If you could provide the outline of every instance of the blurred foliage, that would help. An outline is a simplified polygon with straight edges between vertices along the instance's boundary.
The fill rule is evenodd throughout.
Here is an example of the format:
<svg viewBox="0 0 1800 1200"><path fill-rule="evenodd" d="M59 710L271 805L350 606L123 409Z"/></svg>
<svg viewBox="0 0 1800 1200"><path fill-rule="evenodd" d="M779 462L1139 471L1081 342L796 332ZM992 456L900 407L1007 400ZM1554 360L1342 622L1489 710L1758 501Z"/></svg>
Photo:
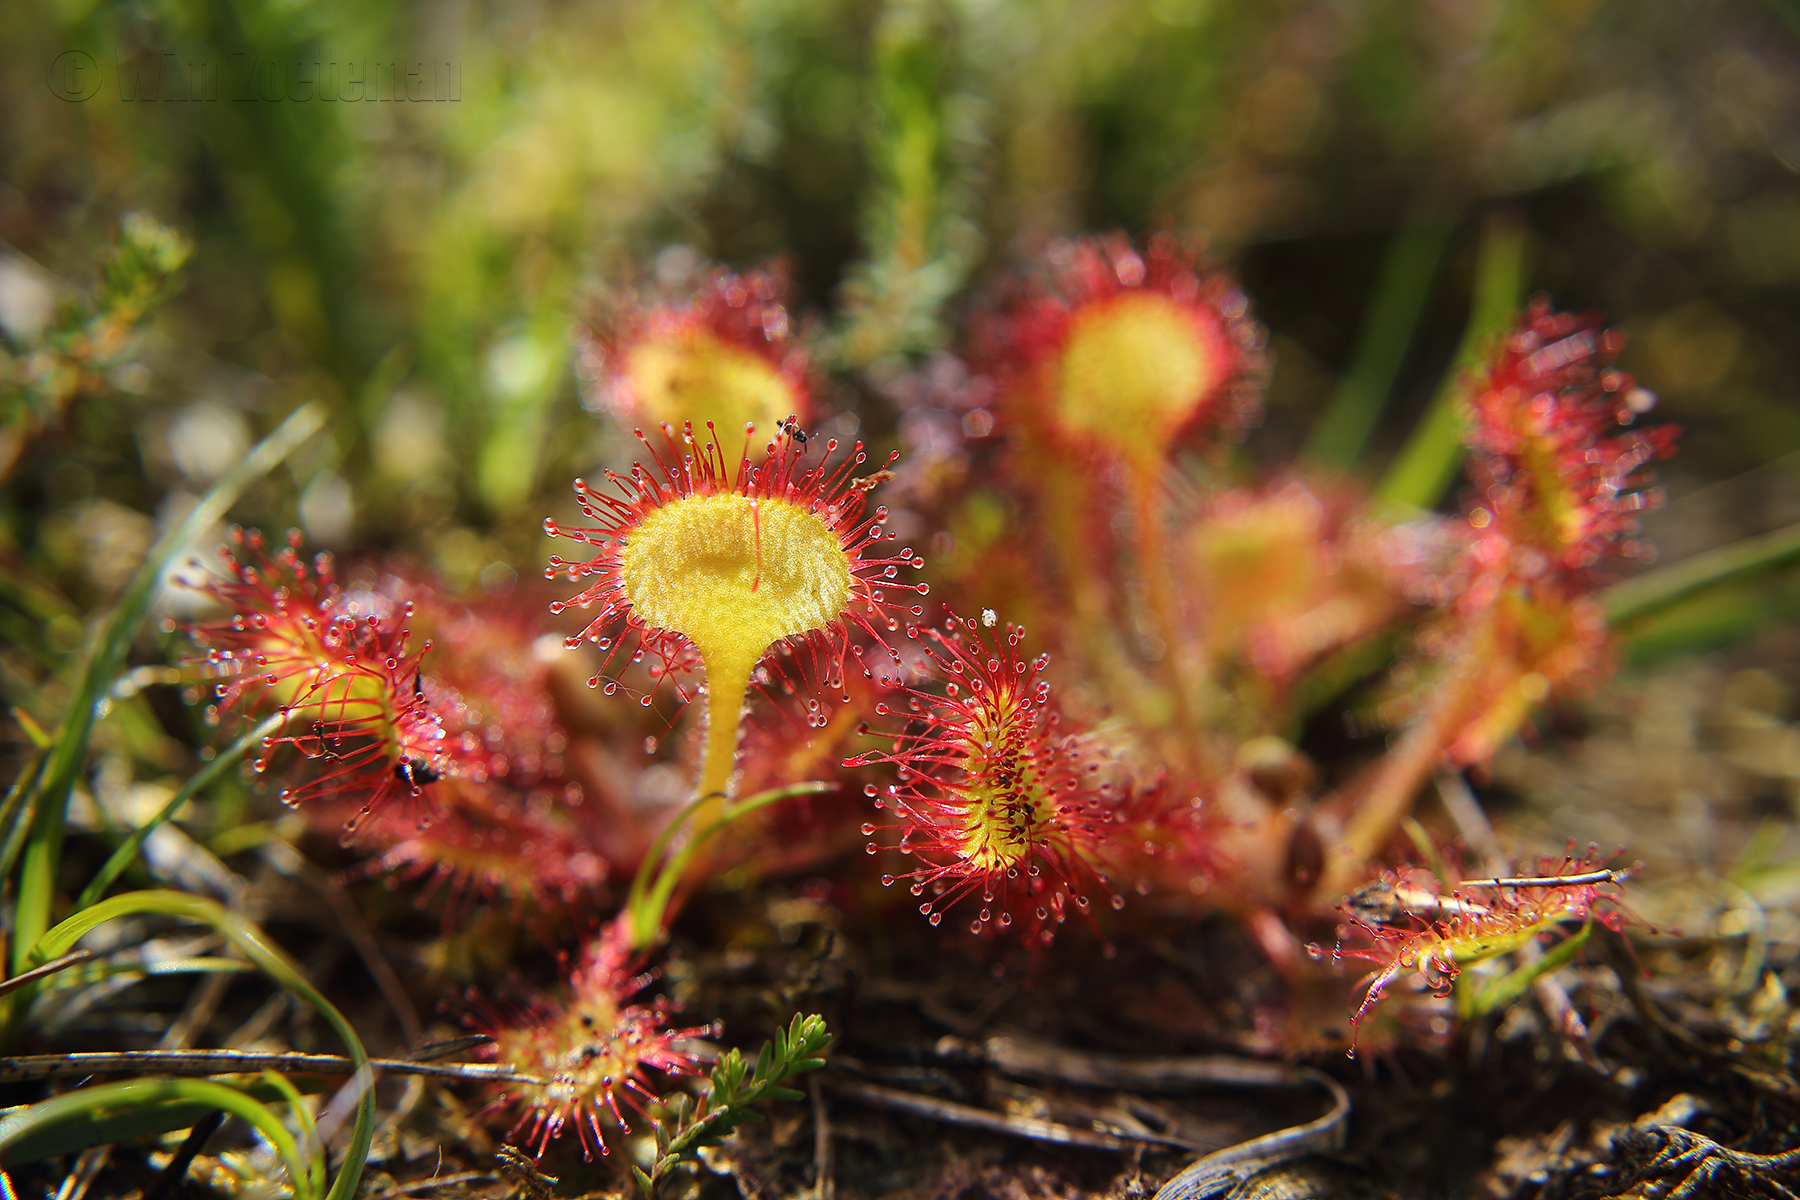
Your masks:
<svg viewBox="0 0 1800 1200"><path fill-rule="evenodd" d="M935 349L1002 266L1055 235L1113 226L1205 236L1243 272L1278 359L1266 425L1248 443L1252 463L1287 463L1338 393L1362 396L1349 427L1368 447L1349 469L1378 479L1458 351L1484 222L1496 211L1525 232L1525 281L1570 309L1596 305L1639 336L1624 361L1691 431L1669 479L1674 495L1799 450L1800 303L1800 40L1778 6L1723 0L1645 6L1599 0L1277 2L932 0L815 4L778 0L532 6L201 0L102 5L75 0L0 13L8 70L0 76L0 325L18 362L108 311L121 336L192 240L184 290L133 343L129 369L84 375L75 403L43 405L42 446L11 471L0 555L48 591L29 602L79 612L116 591L151 535L141 515L205 487L283 411L311 397L333 410L331 443L292 464L293 479L248 499L268 525L302 524L315 543L406 547L463 585L512 577L494 564L542 561L536 517L565 507L564 480L621 456L617 434L580 407L565 329L583 294L625 281L677 282L707 258L743 267L786 254L835 388L880 443L888 409L856 401ZM1683 553L1777 524L1770 505L1751 505L1666 550ZM142 270L143 295L108 309L120 269ZM180 232L147 249L132 212ZM97 246L124 255L93 284Z"/></svg>

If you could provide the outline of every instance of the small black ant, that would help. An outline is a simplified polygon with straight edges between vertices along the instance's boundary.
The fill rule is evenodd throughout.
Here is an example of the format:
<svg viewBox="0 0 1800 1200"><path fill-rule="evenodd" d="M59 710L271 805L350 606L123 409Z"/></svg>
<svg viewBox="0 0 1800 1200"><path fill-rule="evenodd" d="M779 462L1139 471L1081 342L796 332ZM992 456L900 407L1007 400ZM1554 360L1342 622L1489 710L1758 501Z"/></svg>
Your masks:
<svg viewBox="0 0 1800 1200"><path fill-rule="evenodd" d="M395 776L415 789L438 781L441 777L439 773L426 763L403 756L394 766Z"/></svg>

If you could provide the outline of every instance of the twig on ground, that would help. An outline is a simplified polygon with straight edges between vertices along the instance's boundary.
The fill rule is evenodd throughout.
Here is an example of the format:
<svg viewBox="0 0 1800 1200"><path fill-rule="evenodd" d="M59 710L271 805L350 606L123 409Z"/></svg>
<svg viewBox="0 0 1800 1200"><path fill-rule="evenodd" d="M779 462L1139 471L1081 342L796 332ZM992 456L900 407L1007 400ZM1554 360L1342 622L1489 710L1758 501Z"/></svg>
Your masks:
<svg viewBox="0 0 1800 1200"><path fill-rule="evenodd" d="M93 951L82 949L60 957L39 967L4 980L0 982L0 996L17 988L57 973L93 957Z"/></svg>
<svg viewBox="0 0 1800 1200"><path fill-rule="evenodd" d="M493 1182L498 1181L504 1177L497 1172L479 1171L466 1171L448 1175L436 1176L401 1184L369 1196L366 1200L395 1200L399 1197L414 1195L443 1187Z"/></svg>
<svg viewBox="0 0 1800 1200"><path fill-rule="evenodd" d="M1146 1141L1169 1146L1181 1144L1161 1138L1111 1134L1081 1129L1047 1120L1010 1116L985 1109L855 1080L831 1078L824 1083L834 1093L872 1106L929 1118L947 1123L1039 1141L1099 1150L1126 1151Z"/></svg>
<svg viewBox="0 0 1800 1200"><path fill-rule="evenodd" d="M338 1075L351 1075L355 1065L345 1056L288 1052L263 1053L231 1050L136 1051L132 1052L34 1055L0 1059L0 1082L126 1072L183 1075L232 1074L270 1070ZM407 1059L373 1058L370 1065L382 1073L546 1085L546 1080L513 1072L496 1063L423 1063Z"/></svg>
<svg viewBox="0 0 1800 1200"><path fill-rule="evenodd" d="M834 1200L835 1186L832 1171L832 1135L828 1108L824 1099L819 1076L815 1074L808 1081L814 1125L815 1200Z"/></svg>

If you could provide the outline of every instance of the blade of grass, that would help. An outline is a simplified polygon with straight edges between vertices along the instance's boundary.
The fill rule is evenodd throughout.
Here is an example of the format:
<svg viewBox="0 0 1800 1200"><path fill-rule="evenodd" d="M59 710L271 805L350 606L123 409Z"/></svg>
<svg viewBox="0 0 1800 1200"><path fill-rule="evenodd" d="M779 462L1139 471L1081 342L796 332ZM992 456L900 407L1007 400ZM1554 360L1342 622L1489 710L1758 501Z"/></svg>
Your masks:
<svg viewBox="0 0 1800 1200"><path fill-rule="evenodd" d="M41 777L47 754L35 753L8 790L5 800L0 805L0 854L0 887L10 876L33 823L34 806L32 802L37 793L37 783Z"/></svg>
<svg viewBox="0 0 1800 1200"><path fill-rule="evenodd" d="M1600 595L1611 623L1617 628L1671 607L1703 591L1800 561L1800 523L1762 535L1706 551L1614 585Z"/></svg>
<svg viewBox="0 0 1800 1200"><path fill-rule="evenodd" d="M224 830L206 842L206 848L219 859L227 859L235 855L282 839L274 822L253 822Z"/></svg>
<svg viewBox="0 0 1800 1200"><path fill-rule="evenodd" d="M1800 570L1788 569L1754 579L1746 579L1697 592L1681 602L1637 618L1621 631L1626 640L1627 660L1633 668L1643 668L1676 656L1740 644L1759 630L1800 620Z"/></svg>
<svg viewBox="0 0 1800 1200"><path fill-rule="evenodd" d="M1479 363L1492 341L1504 333L1522 304L1525 278L1525 237L1523 228L1511 214L1494 213L1484 226L1479 252L1471 316L1450 369L1428 409L1379 484L1376 495L1391 504L1427 510L1437 504L1454 477L1463 456L1462 377Z"/></svg>
<svg viewBox="0 0 1800 1200"><path fill-rule="evenodd" d="M1324 414L1313 426L1304 449L1305 456L1322 465L1346 469L1357 461L1393 390L1413 342L1454 225L1434 215L1417 219L1397 233L1389 244L1350 366Z"/></svg>
<svg viewBox="0 0 1800 1200"><path fill-rule="evenodd" d="M177 1099L161 1101L144 1101L131 1108L76 1117L23 1135L7 1149L7 1161L23 1163L58 1157L92 1147L156 1136L192 1127L219 1108L203 1101ZM283 1101L283 1095L259 1081L238 1086L239 1091L266 1104ZM25 1105L4 1114L10 1116L25 1112ZM0 1193L0 1200L14 1200L5 1193Z"/></svg>
<svg viewBox="0 0 1800 1200"><path fill-rule="evenodd" d="M310 403L301 406L214 485L187 515L157 540L106 622L84 664L74 694L60 724L35 795L35 810L23 854L14 918L13 969L18 972L49 924L56 877L60 866L67 803L83 761L100 702L120 668L169 559L224 516L243 491L269 471L322 427L326 412L321 405ZM21 992L13 1003L29 1004L29 995Z"/></svg>
<svg viewBox="0 0 1800 1200"><path fill-rule="evenodd" d="M345 1045L356 1073L370 1071L370 1059L349 1021L305 978L302 968L254 925L209 898L165 890L129 892L109 898L77 912L44 934L26 957L35 964L68 952L90 930L117 917L137 913L152 913L185 919L210 926L229 940L249 960L320 1013ZM373 1137L373 1089L365 1089L357 1101L355 1121L343 1164L326 1200L349 1200L358 1186Z"/></svg>
<svg viewBox="0 0 1800 1200"><path fill-rule="evenodd" d="M253 966L236 959L202 955L165 958L153 962L125 961L99 961L51 981L43 995L52 995L60 991L69 991L131 976L143 979L173 974L232 974L253 971Z"/></svg>
<svg viewBox="0 0 1800 1200"><path fill-rule="evenodd" d="M278 1089L287 1100L300 1128L299 1145L306 1161L311 1182L309 1186L316 1196L325 1187L326 1167L324 1148L311 1112L299 1091L283 1076L271 1070L265 1070L260 1077L269 1085Z"/></svg>
<svg viewBox="0 0 1800 1200"><path fill-rule="evenodd" d="M233 1086L210 1081L177 1079L146 1079L99 1085L53 1097L0 1120L0 1162L14 1163L8 1150L30 1136L65 1123L88 1121L110 1110L127 1109L176 1101L194 1102L238 1116L267 1138L285 1164L297 1196L310 1200L318 1196L314 1180L293 1134L269 1107Z"/></svg>
<svg viewBox="0 0 1800 1200"><path fill-rule="evenodd" d="M53 743L51 735L40 726L30 713L22 708L15 706L10 710L10 714L37 751L47 751Z"/></svg>
<svg viewBox="0 0 1800 1200"><path fill-rule="evenodd" d="M290 718L290 713L276 713L237 740L194 774L157 813L130 834L101 867L76 900L75 909L84 909L98 901L109 887L137 856L147 838L225 770L238 762L253 748L282 728Z"/></svg>

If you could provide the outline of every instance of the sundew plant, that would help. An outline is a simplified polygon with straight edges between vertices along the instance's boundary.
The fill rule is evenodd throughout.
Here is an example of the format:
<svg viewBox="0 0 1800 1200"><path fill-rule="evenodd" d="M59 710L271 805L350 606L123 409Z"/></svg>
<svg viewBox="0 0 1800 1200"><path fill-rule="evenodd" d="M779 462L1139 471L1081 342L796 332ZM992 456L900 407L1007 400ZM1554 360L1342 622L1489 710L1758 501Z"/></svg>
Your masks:
<svg viewBox="0 0 1800 1200"><path fill-rule="evenodd" d="M694 416L642 430L631 468L573 484L583 522L545 520L544 533L581 550L547 560L554 600L452 600L432 574L394 561L370 574L236 528L217 568L176 577L203 602L176 670L192 674L208 724L241 732L225 754L278 784L278 799L409 888L447 876L446 921L473 903L504 904L559 942L571 916L617 911L555 994L480 1008L499 1089L477 1115L537 1157L571 1124L590 1156L667 1113L663 1090L698 1071L708 1026L674 1029L667 1000L636 1002L655 979L633 971L663 946L686 898L728 869L757 868L778 841L782 865L830 862L830 829L858 825L880 886L905 892L945 940L978 939L975 955L1034 974L1061 933L1098 958L1166 923L1221 908L1298 938L1383 868L1416 852L1397 839L1416 795L1436 772L1481 763L1545 702L1607 671L1613 643L1593 591L1614 577L1613 560L1643 556L1634 514L1656 502L1649 466L1675 449L1673 426L1639 426L1651 396L1611 364L1622 335L1533 299L1454 385L1472 487L1465 511L1440 516L1381 502L1303 466L1269 480L1239 481L1224 463L1231 438L1256 420L1264 341L1245 292L1219 267L1160 234L1142 250L1112 234L1050 245L1041 266L997 287L953 405L967 405L962 438L928 452L968 457L956 477L890 456L874 467L863 444L803 428L809 392L774 304L777 274L705 274L696 298L645 311L593 357L594 384L632 417L690 406ZM1448 990L1461 964L1586 938L1595 887L1581 864L1434 925L1425 909L1355 924L1370 935L1354 955L1377 962L1348 1030L1413 966ZM1240 785L1290 732L1322 667L1377 639L1402 648L1392 675L1392 747L1299 817ZM689 783L670 809L635 813L590 792L548 682L567 655L605 710L661 712L661 733L613 747L615 761L659 757ZM7 1000L20 1033L56 978L26 981L97 919L129 911L199 912L223 931L238 919L174 892L106 892L128 859L116 855L69 918L37 932L47 897L18 912L20 986ZM900 542L882 488L904 487L912 517L956 529L974 497L1012 514L999 545L933 538L948 551L929 587L924 556ZM54 741L41 769L14 789L29 895L58 763ZM1302 836L1321 844L1317 867L1295 860ZM300 410L263 458L291 448ZM253 1090L231 1093L275 1122ZM761 432L756 417L791 409Z"/></svg>
<svg viewBox="0 0 1800 1200"><path fill-rule="evenodd" d="M1667 636L1741 637L1791 600L1791 527L1664 563L1646 524L1689 462L1720 458L1718 423L1684 434L1682 398L1717 383L1772 441L1787 427L1742 381L1748 335L1700 300L1627 335L1554 254L1558 120L1482 125L1569 67L1527 4L1430 75L1395 74L1376 18L1105 6L1056 32L1003 6L878 4L839 29L756 3L725 17L680 5L530 18L555 68L487 57L462 76L484 125L426 153L411 102L366 128L316 102L194 113L195 201L161 185L82 244L89 283L63 283L8 248L0 261L0 480L7 488L0 677L11 711L0 827L0 1190L6 1195L507 1196L1346 1195L1384 1171L1419 1195L1789 1195L1799 1148L1788 820L1800 745L1772 667L1733 674L1731 717L1675 718L1688 677L1645 700L1616 680ZM1276 211L1312 211L1287 181L1329 125L1322 59L1338 53L1394 142L1449 165L1386 221L1355 287L1281 268ZM1688 751L1778 781L1744 801L1756 823L1717 872L1672 862L1667 832L1583 809L1635 767L1603 734L1652 716L1634 754ZM219 51L232 21L292 53L322 53L329 21L247 6L237 16L96 17L73 32L143 76L161 32ZM228 299L242 239L210 233L209 205L244 214L272 327L228 352L198 330L249 320ZM353 230L351 192L375 190L365 146L416 139L392 175L422 228ZM353 258L413 306L411 330L366 354L382 322L329 284ZM1606 161L1593 186L1667 198L1680 173ZM1189 111L1261 148L1210 174ZM1271 65L1246 82L1230 58L1166 59L1204 34ZM1758 247L1792 197L1715 218ZM1737 116L1779 142L1780 71ZM0 238L54 194L0 189ZM1697 255L1709 225L1666 217L1658 245ZM586 73L561 58L556 33L606 59ZM1147 108L1101 48L1142 65ZM139 118L94 108L95 145ZM1580 119L1652 135L1598 101ZM1202 1111L1185 1092L1265 1089ZM1690 811L1705 772L1667 768ZM1302 333L1344 360L1333 387ZM1107 164L1087 184L1059 152ZM1418 97L1466 76L1455 105Z"/></svg>

